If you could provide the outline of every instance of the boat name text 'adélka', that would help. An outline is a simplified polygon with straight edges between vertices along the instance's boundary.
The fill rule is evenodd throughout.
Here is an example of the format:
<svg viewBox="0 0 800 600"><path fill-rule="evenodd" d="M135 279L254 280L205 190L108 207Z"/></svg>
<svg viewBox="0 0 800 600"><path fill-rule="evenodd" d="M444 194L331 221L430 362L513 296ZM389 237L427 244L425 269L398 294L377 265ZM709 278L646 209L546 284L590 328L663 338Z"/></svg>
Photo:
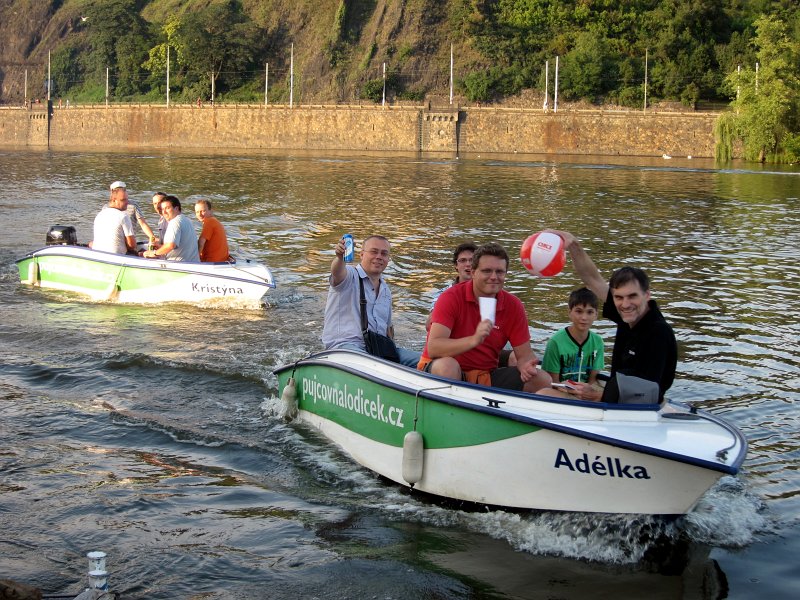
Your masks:
<svg viewBox="0 0 800 600"><path fill-rule="evenodd" d="M192 282L192 291L195 292L208 293L221 294L224 296L229 294L233 295L236 294L241 295L244 293L241 287L237 288L221 286L213 286L205 284L200 284L196 282Z"/></svg>
<svg viewBox="0 0 800 600"><path fill-rule="evenodd" d="M326 402L384 423L388 423L399 428L405 427L402 421L404 409L384 404L381 400L379 393L374 401L365 397L362 389L358 387L355 393L350 392L346 383L343 389L317 381L317 376L312 379L304 378L302 384L303 394L313 399L314 403L318 401Z"/></svg>
<svg viewBox="0 0 800 600"><path fill-rule="evenodd" d="M619 458L597 455L591 462L588 454L584 453L573 462L564 449L560 448L557 454L554 466L556 468L566 467L570 470L586 474L594 474L600 476L637 479L650 479L651 477L644 466L624 464Z"/></svg>

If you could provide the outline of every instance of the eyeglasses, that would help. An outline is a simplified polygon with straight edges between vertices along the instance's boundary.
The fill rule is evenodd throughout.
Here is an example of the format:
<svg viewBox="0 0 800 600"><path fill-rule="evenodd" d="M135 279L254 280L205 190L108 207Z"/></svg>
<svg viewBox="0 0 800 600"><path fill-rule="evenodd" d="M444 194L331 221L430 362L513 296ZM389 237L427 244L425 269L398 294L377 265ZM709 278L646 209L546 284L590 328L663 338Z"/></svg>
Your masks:
<svg viewBox="0 0 800 600"><path fill-rule="evenodd" d="M507 271L504 269L479 269L477 272L485 276L489 276L494 275L499 278L503 278L507 275Z"/></svg>
<svg viewBox="0 0 800 600"><path fill-rule="evenodd" d="M472 262L472 258L460 258L455 261L459 264L465 264L470 263Z"/></svg>

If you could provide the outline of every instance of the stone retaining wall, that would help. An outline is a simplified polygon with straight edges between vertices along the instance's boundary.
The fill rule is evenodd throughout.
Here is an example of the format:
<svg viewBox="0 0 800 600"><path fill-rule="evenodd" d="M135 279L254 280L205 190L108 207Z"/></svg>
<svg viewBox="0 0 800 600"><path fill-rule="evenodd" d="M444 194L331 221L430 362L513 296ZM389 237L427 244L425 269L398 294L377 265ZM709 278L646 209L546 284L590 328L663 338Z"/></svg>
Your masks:
<svg viewBox="0 0 800 600"><path fill-rule="evenodd" d="M0 108L0 146L121 148L258 149L421 152L452 154L477 154L496 153L655 156L664 155L714 157L714 113L643 113L639 111L561 111L557 113L529 109L463 108L351 106L268 106L242 105L208 106L180 105L176 106L132 105L54 107L48 112L46 104L29 108Z"/></svg>

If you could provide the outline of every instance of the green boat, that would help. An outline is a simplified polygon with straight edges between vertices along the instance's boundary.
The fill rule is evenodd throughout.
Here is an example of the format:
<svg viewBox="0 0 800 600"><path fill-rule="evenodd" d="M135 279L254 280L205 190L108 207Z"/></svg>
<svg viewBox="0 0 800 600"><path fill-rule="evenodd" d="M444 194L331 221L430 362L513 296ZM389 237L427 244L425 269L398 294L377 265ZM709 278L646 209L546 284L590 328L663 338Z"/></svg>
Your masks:
<svg viewBox="0 0 800 600"><path fill-rule="evenodd" d="M273 276L266 266L251 260L239 259L234 263L194 263L142 258L134 255L123 255L99 251L80 245L63 244L46 246L16 261L21 284L78 293L91 300L126 303L148 303L181 302L212 304L257 304L269 290L275 287Z"/></svg>
<svg viewBox="0 0 800 600"><path fill-rule="evenodd" d="M497 507L610 513L681 514L691 511L702 495L722 477L736 475L745 457L748 444L739 430L724 420L679 403L643 404L611 404L560 399L479 386L441 378L350 350L331 350L317 353L277 369L285 415L322 433L361 465L398 484L441 497Z"/></svg>

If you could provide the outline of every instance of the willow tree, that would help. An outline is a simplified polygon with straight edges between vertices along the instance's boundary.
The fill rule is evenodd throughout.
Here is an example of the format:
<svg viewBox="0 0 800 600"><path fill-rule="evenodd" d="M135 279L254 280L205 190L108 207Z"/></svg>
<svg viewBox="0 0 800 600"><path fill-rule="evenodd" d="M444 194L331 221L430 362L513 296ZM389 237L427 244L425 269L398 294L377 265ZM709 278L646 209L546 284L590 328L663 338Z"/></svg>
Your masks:
<svg viewBox="0 0 800 600"><path fill-rule="evenodd" d="M734 142L741 142L745 159L763 162L785 152L787 146L793 146L800 130L800 44L789 36L786 25L778 19L770 16L762 16L755 23L756 35L752 42L756 49L757 63L730 73L725 80L729 91L735 98L731 103L733 112L722 115L717 125L717 157L721 159L730 158Z"/></svg>

